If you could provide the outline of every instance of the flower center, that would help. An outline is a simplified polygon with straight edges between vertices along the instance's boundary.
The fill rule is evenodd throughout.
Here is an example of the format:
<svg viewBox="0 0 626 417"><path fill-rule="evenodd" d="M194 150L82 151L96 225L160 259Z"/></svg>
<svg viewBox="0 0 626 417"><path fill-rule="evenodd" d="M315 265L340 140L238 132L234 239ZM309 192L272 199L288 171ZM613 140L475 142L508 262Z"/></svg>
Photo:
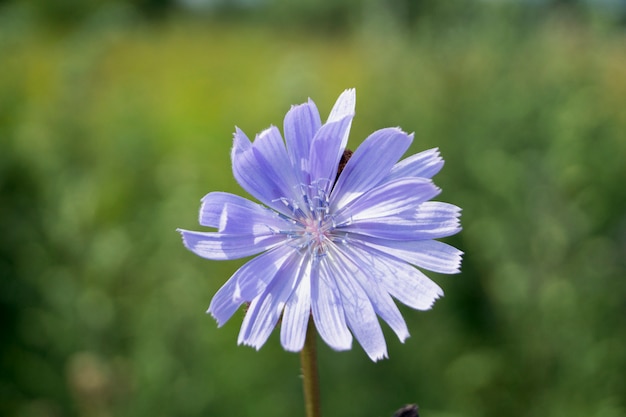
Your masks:
<svg viewBox="0 0 626 417"><path fill-rule="evenodd" d="M331 214L329 212L329 203L327 194L322 187L315 187L315 191L312 198L308 200L308 214L299 220L304 230L301 232L302 244L313 254L317 256L323 256L328 245L332 239L331 233L334 227Z"/></svg>
<svg viewBox="0 0 626 417"><path fill-rule="evenodd" d="M325 186L320 186L320 184L328 184L327 179L307 187L302 187L302 201L304 205L284 200L283 202L292 209L292 213L291 219L297 227L295 231L288 232L294 246L300 250L305 250L315 256L323 256L325 253L329 244L333 239L332 232L335 226L332 215L329 211L329 201Z"/></svg>
<svg viewBox="0 0 626 417"><path fill-rule="evenodd" d="M342 237L333 233L336 226L332 214L329 209L329 198L328 194L354 152L346 149L339 162L338 171L335 180L331 185L329 179L320 179L308 186L301 185L303 207L294 201L282 199L283 203L292 209L292 221L302 227L296 232L288 232L295 247L301 250L307 250L311 254L317 257L324 256L330 243L337 240L342 241Z"/></svg>
<svg viewBox="0 0 626 417"><path fill-rule="evenodd" d="M319 255L321 255L325 252L326 246L330 238L329 234L330 230L324 223L320 224L316 219L307 219L304 223L304 231L302 235L305 240L305 244L312 253Z"/></svg>

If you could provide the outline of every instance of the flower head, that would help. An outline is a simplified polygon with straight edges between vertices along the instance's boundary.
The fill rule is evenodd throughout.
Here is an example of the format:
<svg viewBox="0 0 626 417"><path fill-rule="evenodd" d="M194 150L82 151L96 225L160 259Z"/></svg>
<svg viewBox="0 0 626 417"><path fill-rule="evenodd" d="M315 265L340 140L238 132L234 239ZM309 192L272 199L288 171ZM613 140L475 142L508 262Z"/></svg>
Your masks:
<svg viewBox="0 0 626 417"><path fill-rule="evenodd" d="M455 234L460 230L460 209L452 204L429 201L441 191L430 180L444 165L437 149L427 150L397 162L410 146L413 136L397 128L381 129L370 135L347 161L339 175L338 170L346 146L355 108L355 89L349 89L340 95L326 122L322 124L317 108L312 101L291 108L284 119L284 141L278 129L273 126L260 133L252 143L241 130L236 129L231 156L234 176L240 185L263 205L225 192L211 192L203 198L199 218L200 225L218 229L214 233L180 230L186 247L201 257L214 260L234 259L260 254L242 266L215 295L208 310L221 326L245 303L250 303L239 334L238 343L261 348L282 316L280 330L281 344L287 351L302 350L310 315L323 341L336 350L350 350L353 335L373 361L387 356L386 345L378 317L387 323L403 342L410 334L393 298L414 309L428 310L443 291L416 267L441 273L459 273L462 252L435 239Z"/></svg>

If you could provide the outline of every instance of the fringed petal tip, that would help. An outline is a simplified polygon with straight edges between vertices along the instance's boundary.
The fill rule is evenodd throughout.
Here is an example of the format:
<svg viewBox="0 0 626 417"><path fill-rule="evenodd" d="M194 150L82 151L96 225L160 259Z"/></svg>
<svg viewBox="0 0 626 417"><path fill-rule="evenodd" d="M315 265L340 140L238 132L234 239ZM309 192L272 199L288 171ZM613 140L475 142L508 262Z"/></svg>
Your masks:
<svg viewBox="0 0 626 417"><path fill-rule="evenodd" d="M450 274L459 274L461 271L461 267L463 259L463 256L466 254L462 251L457 249L456 257L455 261L457 262L455 264L451 266L452 271L448 273ZM459 228L460 232L461 228Z"/></svg>
<svg viewBox="0 0 626 417"><path fill-rule="evenodd" d="M256 343L253 341L245 339L246 340L238 340L237 343L238 346L246 346L254 348L257 351L259 351L263 345L264 343L258 344L260 343Z"/></svg>
<svg viewBox="0 0 626 417"><path fill-rule="evenodd" d="M280 135L280 132L279 132L277 127L273 124L272 124L263 130L259 133L255 135L255 141L263 138L271 134L276 134Z"/></svg>
<svg viewBox="0 0 626 417"><path fill-rule="evenodd" d="M250 141L248 137L244 132L243 130L236 126L235 127L235 131L233 134L233 139L235 144L239 143L237 142L249 143Z"/></svg>
<svg viewBox="0 0 626 417"><path fill-rule="evenodd" d="M438 148L431 148L431 149L412 155L401 161L393 167L388 177L388 181L394 178L407 177L418 177L431 178L437 174L444 166L444 161L441 156Z"/></svg>
<svg viewBox="0 0 626 417"><path fill-rule="evenodd" d="M331 345L326 342L331 349L338 352L347 351L352 349L352 341L349 341L351 342L347 345L338 345L340 346L335 345Z"/></svg>
<svg viewBox="0 0 626 417"><path fill-rule="evenodd" d="M182 241L184 245L187 249L191 249L189 246L185 236L185 233L188 232L187 230L179 228L178 227L175 231L179 233Z"/></svg>
<svg viewBox="0 0 626 417"><path fill-rule="evenodd" d="M219 328L220 328L224 326L224 325L228 320L229 319L224 320L220 320L218 316L209 308L205 313L205 314L209 315L216 321L218 329Z"/></svg>
<svg viewBox="0 0 626 417"><path fill-rule="evenodd" d="M427 300L423 300L418 304L411 307L415 309L415 310L420 311L428 311L432 309L437 301L439 299L444 297L444 296L443 292L440 293Z"/></svg>
<svg viewBox="0 0 626 417"><path fill-rule="evenodd" d="M370 354L371 353L366 352L370 358L373 362L378 362L379 360L388 359L388 354L386 350L383 352L378 352Z"/></svg>
<svg viewBox="0 0 626 417"><path fill-rule="evenodd" d="M385 129L389 129L396 132L393 133L401 134L411 139L412 141L414 138L414 132L410 132L410 133L406 131L399 126L393 126L395 127L391 127L380 129L381 130Z"/></svg>
<svg viewBox="0 0 626 417"><path fill-rule="evenodd" d="M281 342L281 345L285 351L296 353L300 352L303 348L303 344L301 345L296 345L282 344Z"/></svg>
<svg viewBox="0 0 626 417"><path fill-rule="evenodd" d="M339 120L348 116L353 117L355 114L356 96L356 92L355 88L350 88L352 89L347 89L340 95L332 109L328 118L327 123L333 122Z"/></svg>
<svg viewBox="0 0 626 417"><path fill-rule="evenodd" d="M247 136L239 127L235 127L235 131L233 134L233 145L231 151L231 161L235 160L236 155L246 150L251 146L251 142Z"/></svg>
<svg viewBox="0 0 626 417"><path fill-rule="evenodd" d="M241 129L237 126L235 126L235 132L233 134L234 137L241 136L241 137L245 137L247 138L246 134L244 133L242 129Z"/></svg>
<svg viewBox="0 0 626 417"><path fill-rule="evenodd" d="M444 297L444 293L442 289L440 287L439 290L435 296L430 300L430 304L426 306L424 306L426 307L420 310L424 311L431 310L436 302L438 300Z"/></svg>

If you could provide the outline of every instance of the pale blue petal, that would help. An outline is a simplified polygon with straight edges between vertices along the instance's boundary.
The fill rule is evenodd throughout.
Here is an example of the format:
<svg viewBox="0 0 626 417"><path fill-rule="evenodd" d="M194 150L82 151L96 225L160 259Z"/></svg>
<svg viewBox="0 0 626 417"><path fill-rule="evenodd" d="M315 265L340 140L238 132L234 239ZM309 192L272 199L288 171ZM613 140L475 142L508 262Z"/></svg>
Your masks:
<svg viewBox="0 0 626 417"><path fill-rule="evenodd" d="M379 317L390 326L402 342L410 336L405 321L396 305L387 291L380 283L385 279L385 274L378 269L377 253L371 250L363 249L350 245L337 246L338 250L334 253L338 260L344 265L350 265L349 269L353 272L352 276L365 291Z"/></svg>
<svg viewBox="0 0 626 417"><path fill-rule="evenodd" d="M333 122L324 124L318 131L313 140L310 157L309 164L310 183L329 194L337 174L338 165L347 143L347 139L353 115L353 114ZM313 188L312 193L316 194L317 190Z"/></svg>
<svg viewBox="0 0 626 417"><path fill-rule="evenodd" d="M414 218L416 223L416 227L420 232L421 235L429 235L430 239L440 238L450 236L458 233L461 229L460 221L461 209L454 205L448 203L433 201L428 201L419 206Z"/></svg>
<svg viewBox="0 0 626 417"><path fill-rule="evenodd" d="M387 351L383 333L377 318L376 312L367 294L354 278L355 274L360 273L359 267L351 263L347 263L344 259L337 257L335 251L329 250L320 263L322 270L326 270L337 287L341 297L341 301L345 314L347 325L370 358L374 361L387 357Z"/></svg>
<svg viewBox="0 0 626 417"><path fill-rule="evenodd" d="M238 338L238 344L242 344L254 347L258 350L265 343L275 327L283 311L285 304L297 286L300 275L299 271L305 258L295 251L292 256L281 266L275 277L262 294L253 299L244 318Z"/></svg>
<svg viewBox="0 0 626 417"><path fill-rule="evenodd" d="M295 186L301 184L293 171L285 144L279 130L274 125L259 134L254 140L253 147L258 158L263 161L265 166L270 166L272 169L271 173L276 183L280 185L282 192L281 196L290 198L296 190Z"/></svg>
<svg viewBox="0 0 626 417"><path fill-rule="evenodd" d="M184 245L190 250L199 256L213 260L221 260L236 259L257 254L284 242L288 237L283 235L268 233L264 235L236 235L213 232L199 232L177 229L182 235Z"/></svg>
<svg viewBox="0 0 626 417"><path fill-rule="evenodd" d="M397 128L387 128L376 131L363 142L352 155L335 184L330 200L332 210L342 207L348 203L379 184L390 171L393 166L406 151L412 142L413 135L409 135Z"/></svg>
<svg viewBox="0 0 626 417"><path fill-rule="evenodd" d="M305 184L309 182L308 174L309 170L309 159L311 144L316 133L321 128L321 120L318 110L313 101L309 99L308 103L292 107L286 115L284 121L284 132L287 148L292 165L301 183Z"/></svg>
<svg viewBox="0 0 626 417"><path fill-rule="evenodd" d="M301 276L298 282L297 287L285 305L282 318L280 335L281 339L281 343L285 350L295 352L302 350L305 342L308 322L311 315L311 264L310 260L306 260L299 272Z"/></svg>
<svg viewBox="0 0 626 417"><path fill-rule="evenodd" d="M223 192L211 192L202 199L199 219L201 225L218 228L218 232L230 234L247 234L260 235L265 234L269 231L275 233L295 230L294 221L278 214L277 212L239 196Z"/></svg>
<svg viewBox="0 0 626 417"><path fill-rule="evenodd" d="M458 221L451 221L447 223L432 223L420 225L409 219L397 217L389 217L372 221L355 223L342 229L345 232L393 240L422 240L442 238L453 235L459 232L461 228Z"/></svg>
<svg viewBox="0 0 626 417"><path fill-rule="evenodd" d="M316 133L311 144L309 159L309 183L314 186L310 191L310 197L315 197L317 193L316 187L325 193L329 194L336 177L338 165L341 157L347 144L352 120L355 114L356 94L354 89L347 89L340 95L332 109L326 123Z"/></svg>
<svg viewBox="0 0 626 417"><path fill-rule="evenodd" d="M220 327L232 316L243 303L251 301L260 294L262 294L275 277L277 272L293 251L293 249L286 246L279 246L279 247L252 259L237 270L229 280L220 288L211 301L208 311L216 320Z"/></svg>
<svg viewBox="0 0 626 417"><path fill-rule="evenodd" d="M266 205L286 215L290 215L292 210L285 206L284 201L292 201L301 197L296 188L298 181L291 167L282 137L275 127L271 127L258 135L252 144L242 131L237 129L234 138L234 144L231 156L234 176L238 183L250 194Z"/></svg>
<svg viewBox="0 0 626 417"><path fill-rule="evenodd" d="M445 243L433 240L422 240L416 241L380 239L364 236L352 235L352 239L357 239L364 245L382 252L422 268L440 273L449 274L454 274L460 272L460 268L463 252Z"/></svg>
<svg viewBox="0 0 626 417"><path fill-rule="evenodd" d="M311 284L311 308L316 328L322 339L332 348L339 351L350 349L352 344L352 336L347 326L345 315L339 291L333 279L326 263L322 263L318 257L312 269Z"/></svg>
<svg viewBox="0 0 626 417"><path fill-rule="evenodd" d="M335 224L340 225L346 222L353 223L401 214L410 211L414 213L417 207L440 193L440 189L433 184L431 180L422 178L402 178L381 185L367 192L340 209L334 215Z"/></svg>
<svg viewBox="0 0 626 417"><path fill-rule="evenodd" d="M233 297L235 301L243 300L249 302L266 290L266 289L286 262L296 253L293 248L287 245L281 245L253 259L246 264L246 269L239 274Z"/></svg>
<svg viewBox="0 0 626 417"><path fill-rule="evenodd" d="M460 209L453 205L445 203L428 201L421 204L413 214L405 212L399 215L355 221L340 230L342 231L393 240L424 240L441 238L453 235L459 232L461 228L459 219Z"/></svg>
<svg viewBox="0 0 626 417"><path fill-rule="evenodd" d="M402 303L412 308L419 310L427 310L431 308L435 300L443 296L443 290L419 270L409 264L379 252L379 256L372 256L370 260L372 268L379 272L381 279L379 282L392 296ZM354 244L361 247L365 250L370 250L372 249L360 245L357 241Z"/></svg>
<svg viewBox="0 0 626 417"><path fill-rule="evenodd" d="M327 123L335 122L344 118L347 116L353 116L355 112L356 100L356 93L354 88L352 88L344 91L339 97L333 107L330 113L328 118Z"/></svg>
<svg viewBox="0 0 626 417"><path fill-rule="evenodd" d="M388 175L383 181L390 181L397 178L408 177L416 177L431 178L439 172L443 166L444 162L437 148L433 148L411 156L395 164Z"/></svg>
<svg viewBox="0 0 626 417"><path fill-rule="evenodd" d="M220 220L224 205L229 202L233 202L241 200L244 200L250 203L249 200L243 198L232 194L220 192L211 192L203 197L199 213L199 224L203 226L217 228L219 227Z"/></svg>
<svg viewBox="0 0 626 417"><path fill-rule="evenodd" d="M461 208L458 207L449 203L434 201L427 201L420 205L415 216L416 220L420 222L436 221L445 221L458 218L461 214Z"/></svg>
<svg viewBox="0 0 626 417"><path fill-rule="evenodd" d="M207 311L209 313L214 317L217 322L219 327L223 326L239 308L244 302L244 300L234 300L233 295L236 289L237 281L236 272L218 291L214 296Z"/></svg>

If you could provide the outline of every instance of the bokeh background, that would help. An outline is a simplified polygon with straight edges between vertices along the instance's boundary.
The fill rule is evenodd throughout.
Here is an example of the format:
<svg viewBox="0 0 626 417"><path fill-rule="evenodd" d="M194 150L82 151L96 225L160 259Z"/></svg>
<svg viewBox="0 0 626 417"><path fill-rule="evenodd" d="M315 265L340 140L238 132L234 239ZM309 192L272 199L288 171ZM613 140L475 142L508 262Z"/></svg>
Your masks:
<svg viewBox="0 0 626 417"><path fill-rule="evenodd" d="M431 275L447 292L429 313L402 308L413 337L402 345L385 326L391 359L372 364L356 342L352 351L339 353L319 344L324 416L385 417L405 403L418 402L423 416L624 417L626 410L626 7L623 1L473 1L241 0L237 1L175 0L4 0L0 10L0 415L10 417L304 416L298 354L283 352L276 333L260 351L235 345L242 312L221 329L204 313L213 294L244 261L209 262L184 250L175 228L195 229L200 198L214 189L242 193L230 172L229 153L235 124L252 136L271 124L280 125L289 106L314 98L324 118L342 89L357 87L357 114L349 141L352 150L375 129L394 125L416 133L412 152L439 146L447 164L435 180L444 189L441 199L463 207L463 233L447 240L467 253L460 276Z"/></svg>

